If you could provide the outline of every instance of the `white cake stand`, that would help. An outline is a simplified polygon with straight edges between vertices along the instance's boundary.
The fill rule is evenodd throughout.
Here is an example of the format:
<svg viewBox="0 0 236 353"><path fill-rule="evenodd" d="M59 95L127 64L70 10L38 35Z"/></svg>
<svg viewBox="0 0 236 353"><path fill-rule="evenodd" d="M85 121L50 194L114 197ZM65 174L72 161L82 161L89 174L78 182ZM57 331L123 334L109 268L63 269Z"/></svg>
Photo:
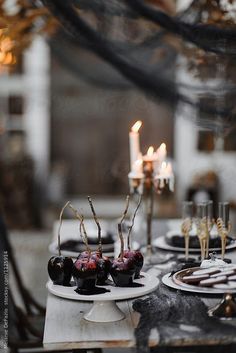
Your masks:
<svg viewBox="0 0 236 353"><path fill-rule="evenodd" d="M153 291L158 287L159 283L159 279L146 273L142 273L142 278L135 280L136 283L144 284L142 287L118 287L111 285L104 286L103 288L109 289L110 291L103 294L91 295L82 295L75 292L76 286L72 287L66 287L58 285L54 285L52 281L48 281L47 286L49 292L56 296L67 299L81 301L89 301L93 302L93 304L89 311L84 315L84 319L94 322L109 322L118 321L125 318L125 314L120 310L116 303L116 301L131 299L139 297L147 294Z"/></svg>

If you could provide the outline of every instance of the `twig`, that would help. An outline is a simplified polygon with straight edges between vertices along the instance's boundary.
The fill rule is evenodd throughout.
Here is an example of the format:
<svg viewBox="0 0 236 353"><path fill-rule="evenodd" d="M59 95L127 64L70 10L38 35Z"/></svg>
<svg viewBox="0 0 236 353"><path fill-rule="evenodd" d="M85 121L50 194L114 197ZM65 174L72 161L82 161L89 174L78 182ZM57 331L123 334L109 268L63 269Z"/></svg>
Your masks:
<svg viewBox="0 0 236 353"><path fill-rule="evenodd" d="M122 259L123 259L124 251L124 241L122 231L122 223L124 220L127 214L129 206L129 195L127 195L126 200L126 204L125 209L121 218L120 222L118 224L118 232L121 244L121 248L119 258Z"/></svg>
<svg viewBox="0 0 236 353"><path fill-rule="evenodd" d="M99 222L93 205L92 200L90 196L87 197L88 199L91 210L93 214L94 220L97 226L98 230L98 250L101 255L102 253L102 242L101 231L101 227Z"/></svg>
<svg viewBox="0 0 236 353"><path fill-rule="evenodd" d="M140 206L142 199L142 194L141 196L140 194L139 199L137 206L133 215L131 225L129 227L127 238L127 242L128 250L132 249L131 248L130 243L131 243L130 241L130 237L131 233L134 223L135 218L138 210Z"/></svg>
<svg viewBox="0 0 236 353"><path fill-rule="evenodd" d="M80 224L79 229L81 238L84 243L89 254L91 253L91 250L88 244L88 237L84 223L84 216L80 214L79 213L70 203L69 206L71 210L72 210L75 216L80 222Z"/></svg>
<svg viewBox="0 0 236 353"><path fill-rule="evenodd" d="M58 255L61 256L61 247L60 234L62 223L62 217L65 209L70 203L70 201L66 201L68 202L65 204L61 210L59 218L60 224L59 222L58 233Z"/></svg>

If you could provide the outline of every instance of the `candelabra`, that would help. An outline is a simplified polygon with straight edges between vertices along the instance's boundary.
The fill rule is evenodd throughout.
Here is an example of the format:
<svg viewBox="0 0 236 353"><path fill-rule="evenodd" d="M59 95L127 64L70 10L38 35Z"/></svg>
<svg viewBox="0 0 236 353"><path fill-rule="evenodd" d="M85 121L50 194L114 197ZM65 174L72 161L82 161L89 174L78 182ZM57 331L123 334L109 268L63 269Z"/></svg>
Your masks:
<svg viewBox="0 0 236 353"><path fill-rule="evenodd" d="M132 170L127 177L129 177L130 193L134 195L137 194L142 194L146 204L146 231L147 241L145 259L147 263L153 264L157 262L157 258L154 253L152 243L152 222L153 218L154 196L156 194L161 194L163 190L167 188L167 189L174 192L174 176L171 164L165 161L166 153L166 147L163 143L155 153L154 148L150 147L146 155L144 156L139 155L139 159L134 162Z"/></svg>

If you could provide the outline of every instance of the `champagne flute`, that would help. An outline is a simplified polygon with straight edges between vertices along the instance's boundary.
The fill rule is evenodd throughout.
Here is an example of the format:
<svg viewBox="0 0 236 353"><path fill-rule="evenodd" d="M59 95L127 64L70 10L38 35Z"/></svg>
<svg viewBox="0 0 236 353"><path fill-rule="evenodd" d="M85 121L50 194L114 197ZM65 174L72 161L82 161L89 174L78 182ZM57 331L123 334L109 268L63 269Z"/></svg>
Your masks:
<svg viewBox="0 0 236 353"><path fill-rule="evenodd" d="M182 204L182 221L181 230L184 237L185 243L185 260L188 261L189 255L189 234L192 228L193 208L193 202L191 201L183 201Z"/></svg>
<svg viewBox="0 0 236 353"><path fill-rule="evenodd" d="M226 246L227 238L231 230L231 225L229 219L229 215L230 207L229 202L219 202L218 207L218 213L217 226L218 232L221 238L221 245L222 249L221 254L222 260L224 259Z"/></svg>
<svg viewBox="0 0 236 353"><path fill-rule="evenodd" d="M205 257L206 248L208 231L207 223L208 211L207 202L197 203L196 213L196 217L197 233L199 239L201 251L201 260L203 261Z"/></svg>
<svg viewBox="0 0 236 353"><path fill-rule="evenodd" d="M206 203L207 205L207 232L206 249L206 258L210 257L209 256L209 245L210 233L212 229L214 223L213 214L213 202L214 201L210 200Z"/></svg>

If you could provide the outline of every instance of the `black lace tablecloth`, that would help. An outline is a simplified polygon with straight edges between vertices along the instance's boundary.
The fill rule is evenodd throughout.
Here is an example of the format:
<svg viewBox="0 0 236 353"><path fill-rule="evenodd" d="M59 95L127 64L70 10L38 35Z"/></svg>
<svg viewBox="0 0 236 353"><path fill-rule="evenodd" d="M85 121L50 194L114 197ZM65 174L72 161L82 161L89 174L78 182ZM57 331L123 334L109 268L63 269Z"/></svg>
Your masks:
<svg viewBox="0 0 236 353"><path fill-rule="evenodd" d="M141 314L139 324L135 332L138 352L148 352L148 341L150 333L152 329L157 329L160 336L160 345L170 346L175 345L180 346L209 345L207 344L219 345L236 343L236 326L231 322L220 321L214 318L210 318L207 314L208 307L204 303L200 297L192 295L187 295L182 292L169 290L164 285L160 285L157 291L150 295L148 298L135 300L132 307ZM153 350L158 352L158 348Z"/></svg>
<svg viewBox="0 0 236 353"><path fill-rule="evenodd" d="M140 320L135 332L138 352L149 352L148 343L150 334L153 329L158 331L160 339L158 347L151 348L155 352L159 352L161 346L187 346L212 345L211 351L223 352L227 353L236 352L236 320L224 321L209 317L207 313L209 307L216 305L221 300L222 296L206 296L189 294L181 291L172 290L160 282L160 285L156 291L144 298L137 299L133 303L134 310L140 313ZM176 262L172 260L172 267L168 263L155 266L157 275L161 281L161 277L172 269L176 269ZM166 229L166 222L154 222L154 234L161 231L163 233ZM236 262L236 255L234 251L226 255ZM231 348L221 348L224 350L216 350L222 345L231 345ZM170 253L157 250L161 257ZM150 270L151 266L144 269ZM191 353L195 351L190 349ZM174 348L171 352L175 352Z"/></svg>

